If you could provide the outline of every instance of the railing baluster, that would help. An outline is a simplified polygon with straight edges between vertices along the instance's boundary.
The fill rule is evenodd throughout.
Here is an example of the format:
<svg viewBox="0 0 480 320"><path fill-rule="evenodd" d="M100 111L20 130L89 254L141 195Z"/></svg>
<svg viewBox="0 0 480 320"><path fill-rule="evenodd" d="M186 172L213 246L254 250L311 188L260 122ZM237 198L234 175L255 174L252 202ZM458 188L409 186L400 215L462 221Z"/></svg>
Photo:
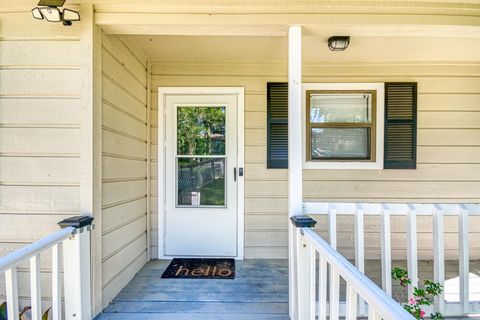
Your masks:
<svg viewBox="0 0 480 320"><path fill-rule="evenodd" d="M326 320L327 312L327 262L319 253L319 284L318 288L319 310L319 320Z"/></svg>
<svg viewBox="0 0 480 320"><path fill-rule="evenodd" d="M330 319L338 319L339 315L339 291L340 281L338 273L330 266L330 313ZM337 246L337 233L336 212L336 208L335 204L329 204L329 239L331 247L336 250Z"/></svg>
<svg viewBox="0 0 480 320"><path fill-rule="evenodd" d="M329 319L331 319L335 320L339 319L339 302L340 282L340 278L338 273L330 264L330 315Z"/></svg>
<svg viewBox="0 0 480 320"><path fill-rule="evenodd" d="M335 204L329 204L328 216L329 238L330 244L335 250L337 247L337 231L336 224L337 226L336 219L337 221L336 212L336 208Z"/></svg>
<svg viewBox="0 0 480 320"><path fill-rule="evenodd" d="M40 262L40 254L36 254L30 258L30 275L31 297L31 308L32 320L41 320L42 315L41 292L41 285Z"/></svg>
<svg viewBox="0 0 480 320"><path fill-rule="evenodd" d="M310 275L309 276L309 297L310 301L309 308L310 306L309 315L309 319L311 320L315 320L316 316L316 299L315 295L316 287L316 258L317 254L315 249L310 245L309 246L309 263L310 261L309 271Z"/></svg>
<svg viewBox="0 0 480 320"><path fill-rule="evenodd" d="M434 281L444 286L445 274L444 246L444 223L443 208L438 204L434 204L433 221L433 233L434 255ZM444 311L444 293L442 292L441 294L435 297L434 310L443 313Z"/></svg>
<svg viewBox="0 0 480 320"><path fill-rule="evenodd" d="M5 272L6 284L7 309L8 315L8 320L15 320L19 319L19 315L18 292L18 284L17 271L16 266L14 266Z"/></svg>
<svg viewBox="0 0 480 320"><path fill-rule="evenodd" d="M62 298L61 289L61 248L60 244L57 244L52 247L52 320L61 320L62 313L61 306L62 308L61 301L61 296Z"/></svg>
<svg viewBox="0 0 480 320"><path fill-rule="evenodd" d="M376 312L372 306L369 306L368 320L379 320L381 319L377 312Z"/></svg>
<svg viewBox="0 0 480 320"><path fill-rule="evenodd" d="M392 290L391 267L391 229L390 212L388 204L381 204L381 249L382 271L382 285L384 290L388 296L392 296Z"/></svg>
<svg viewBox="0 0 480 320"><path fill-rule="evenodd" d="M356 320L357 318L357 294L352 286L348 283L346 285L346 312L345 319L348 320Z"/></svg>
<svg viewBox="0 0 480 320"><path fill-rule="evenodd" d="M361 204L356 204L355 209L355 264L361 273L365 274L365 256L364 233L364 213L363 208ZM366 308L365 301L358 295L358 307L360 315L365 315Z"/></svg>
<svg viewBox="0 0 480 320"><path fill-rule="evenodd" d="M416 207L412 204L408 204L408 211L406 216L407 232L407 257L408 271L411 282L408 286L408 297L413 297L413 288L418 286L418 271L417 236L417 226Z"/></svg>
<svg viewBox="0 0 480 320"><path fill-rule="evenodd" d="M469 229L468 225L469 221L469 215L466 206L462 204L459 205L459 219L458 223L459 225L458 229L459 243L459 270L460 292L460 303L464 314L467 314L469 311Z"/></svg>

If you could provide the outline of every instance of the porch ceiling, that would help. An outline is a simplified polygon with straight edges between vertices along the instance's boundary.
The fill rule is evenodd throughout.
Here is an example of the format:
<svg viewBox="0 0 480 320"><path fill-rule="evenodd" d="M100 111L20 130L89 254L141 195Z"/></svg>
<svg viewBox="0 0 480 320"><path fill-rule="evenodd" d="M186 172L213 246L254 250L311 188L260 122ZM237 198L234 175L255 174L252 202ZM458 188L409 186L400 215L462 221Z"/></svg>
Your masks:
<svg viewBox="0 0 480 320"><path fill-rule="evenodd" d="M338 31L327 35L303 37L303 59L304 63L313 62L352 62L409 61L469 61L476 62L480 61L480 39L465 38L417 37L386 37L358 36ZM178 61L216 63L227 61L287 61L287 37L229 36L179 36L127 35L128 39L143 50L150 61ZM328 49L327 44L328 35L351 35L352 39L349 48L343 52L333 52Z"/></svg>
<svg viewBox="0 0 480 320"><path fill-rule="evenodd" d="M303 61L480 61L480 2L406 1L309 1L282 1L209 1L197 2L190 7L184 6L189 0L164 2L156 5L151 1L141 1L137 8L127 1L116 5L108 1L95 1L95 20L105 33L124 35L141 47L151 61L198 61L207 62L230 61L286 61L287 47L286 33L289 25L302 25ZM330 52L325 43L331 35L348 35L352 37L351 45L346 52Z"/></svg>
<svg viewBox="0 0 480 320"><path fill-rule="evenodd" d="M105 33L125 35L138 44L151 60L214 61L247 60L264 61L277 60L286 61L287 46L286 39L288 27L292 25L301 25L303 38L303 61L432 61L480 61L480 0L459 1L407 0L396 1L364 0L213 0L198 1L192 0L167 0L160 2L152 0L126 1L95 0L95 20ZM349 35L353 38L350 48L345 52L329 52L325 42L331 35Z"/></svg>

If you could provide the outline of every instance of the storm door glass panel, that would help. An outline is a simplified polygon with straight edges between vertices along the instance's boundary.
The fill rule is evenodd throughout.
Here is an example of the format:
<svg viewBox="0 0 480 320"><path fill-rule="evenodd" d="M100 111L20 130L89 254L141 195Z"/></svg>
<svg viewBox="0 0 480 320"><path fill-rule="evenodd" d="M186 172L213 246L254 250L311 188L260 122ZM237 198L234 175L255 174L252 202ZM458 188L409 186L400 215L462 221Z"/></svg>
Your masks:
<svg viewBox="0 0 480 320"><path fill-rule="evenodd" d="M226 207L226 185L225 181L226 163L226 108L214 106L182 106L177 108L177 140L176 169L177 207L199 207L203 206Z"/></svg>

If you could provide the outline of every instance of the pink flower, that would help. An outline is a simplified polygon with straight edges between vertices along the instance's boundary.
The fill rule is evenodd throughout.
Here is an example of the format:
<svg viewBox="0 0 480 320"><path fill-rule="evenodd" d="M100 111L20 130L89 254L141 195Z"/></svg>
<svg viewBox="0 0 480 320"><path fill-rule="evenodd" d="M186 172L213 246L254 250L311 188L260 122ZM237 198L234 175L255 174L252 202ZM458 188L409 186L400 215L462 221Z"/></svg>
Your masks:
<svg viewBox="0 0 480 320"><path fill-rule="evenodd" d="M409 299L409 304L414 305L416 302L415 297L414 299L413 297Z"/></svg>
<svg viewBox="0 0 480 320"><path fill-rule="evenodd" d="M425 315L425 311L421 310L420 311L420 316L422 319Z"/></svg>

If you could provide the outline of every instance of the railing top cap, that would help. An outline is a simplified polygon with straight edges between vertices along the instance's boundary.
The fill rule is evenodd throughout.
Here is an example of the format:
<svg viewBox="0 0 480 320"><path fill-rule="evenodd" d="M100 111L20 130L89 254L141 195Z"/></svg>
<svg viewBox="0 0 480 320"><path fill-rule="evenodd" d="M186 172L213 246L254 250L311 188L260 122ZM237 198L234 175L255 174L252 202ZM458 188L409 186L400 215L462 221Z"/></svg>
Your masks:
<svg viewBox="0 0 480 320"><path fill-rule="evenodd" d="M59 222L58 221L58 225L62 228L71 227L77 228L80 228L91 225L94 219L93 217L89 216L72 216L74 217L67 218Z"/></svg>
<svg viewBox="0 0 480 320"><path fill-rule="evenodd" d="M290 218L295 227L300 228L313 228L317 222L312 218L306 215L298 215Z"/></svg>

